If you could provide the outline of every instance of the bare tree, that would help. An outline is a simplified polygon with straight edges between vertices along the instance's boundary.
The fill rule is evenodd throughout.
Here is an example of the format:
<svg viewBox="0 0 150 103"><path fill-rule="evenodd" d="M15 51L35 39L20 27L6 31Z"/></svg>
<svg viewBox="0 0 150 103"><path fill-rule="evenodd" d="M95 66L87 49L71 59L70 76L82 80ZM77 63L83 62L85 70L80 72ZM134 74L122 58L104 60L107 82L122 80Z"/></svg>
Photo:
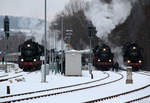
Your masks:
<svg viewBox="0 0 150 103"><path fill-rule="evenodd" d="M84 13L84 10L87 9L88 5L88 3L83 0L76 0L72 1L68 4L65 7L65 9L61 14L57 15L56 20L53 22L52 23L56 22L58 24L57 29L60 30L61 30L61 16L63 13L64 17L64 32L67 29L72 29L73 31L72 39L71 42L71 46L75 49L85 49L89 46L88 31L88 21ZM96 45L98 41L98 37L97 39L96 36L93 38L94 40L93 44ZM50 28L52 29L53 27L51 26ZM61 37L60 35L59 38ZM65 35L65 32L64 33Z"/></svg>

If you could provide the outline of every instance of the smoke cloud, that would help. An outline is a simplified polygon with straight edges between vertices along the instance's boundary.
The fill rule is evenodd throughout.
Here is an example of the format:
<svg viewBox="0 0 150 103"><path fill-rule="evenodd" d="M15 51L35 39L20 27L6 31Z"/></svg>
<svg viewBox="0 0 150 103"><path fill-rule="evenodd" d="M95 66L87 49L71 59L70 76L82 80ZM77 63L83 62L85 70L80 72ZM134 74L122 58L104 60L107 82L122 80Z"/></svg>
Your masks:
<svg viewBox="0 0 150 103"><path fill-rule="evenodd" d="M18 23L19 27L23 27L27 29L28 30L29 30L28 34L26 35L30 37L31 37L31 36L35 38L35 41L41 44L42 40L42 39L44 36L44 22L41 20L36 18L32 18L28 19L26 17L22 17L20 21L19 19L19 25ZM28 37L26 38L29 39Z"/></svg>
<svg viewBox="0 0 150 103"><path fill-rule="evenodd" d="M88 19L92 21L93 25L96 27L97 31L97 37L101 39L107 43L111 48L111 49L114 54L114 60L118 62L121 67L124 67L124 64L122 54L122 47L118 47L110 42L108 39L108 37L112 30L115 29L117 25L124 23L128 16L129 16L132 9L132 7L135 2L135 0L109 0L109 2L105 2L105 0L93 0L90 2L89 9L85 11L85 14Z"/></svg>
<svg viewBox="0 0 150 103"><path fill-rule="evenodd" d="M90 20L92 20L93 23L96 27L97 31L98 31L96 35L100 38L104 40L104 41L108 41L108 36L115 27L119 24L121 24L126 20L130 13L132 8L132 4L136 1L132 0L113 0L109 3L104 2L104 0L92 0L90 6L90 7L85 13L86 17Z"/></svg>

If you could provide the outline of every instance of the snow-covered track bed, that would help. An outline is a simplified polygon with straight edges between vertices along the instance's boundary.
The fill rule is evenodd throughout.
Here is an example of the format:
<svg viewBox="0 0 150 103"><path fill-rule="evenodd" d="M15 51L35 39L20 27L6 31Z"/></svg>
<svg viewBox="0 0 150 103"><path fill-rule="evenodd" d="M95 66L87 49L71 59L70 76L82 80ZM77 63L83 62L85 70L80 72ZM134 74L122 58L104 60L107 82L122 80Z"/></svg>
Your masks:
<svg viewBox="0 0 150 103"><path fill-rule="evenodd" d="M148 97L150 102L150 95L148 95L137 99L136 99L126 102L127 103L140 103L138 102L143 103L150 103L148 102L140 102L145 100L143 99L148 99Z"/></svg>
<svg viewBox="0 0 150 103"><path fill-rule="evenodd" d="M17 96L21 96L31 94L44 92L49 91L63 89L72 87L79 86L92 83L102 81L100 80L104 80L108 78L109 78L110 75L108 73L104 73L106 74L106 77L92 81L78 84L66 86L54 88L43 90L36 91L23 93L10 95L6 96L4 96L0 97L0 99L3 98L13 97Z"/></svg>
<svg viewBox="0 0 150 103"><path fill-rule="evenodd" d="M0 77L0 82L9 81L7 80L13 79L19 77L21 77L25 74L27 73L23 73L21 70L20 72L16 72L15 75L16 76L10 76L10 78L8 74L1 76ZM7 78L6 79L6 77L7 77Z"/></svg>
<svg viewBox="0 0 150 103"><path fill-rule="evenodd" d="M118 74L119 76L120 77L114 80L108 81L110 82L106 82L99 84L101 83L96 83L98 82L105 79L109 77L109 75L110 74L106 73L107 75L106 77L101 79L89 82L77 84L76 85L72 85L63 87L50 89L38 91L25 93L20 95L18 94L15 96L19 95L18 96L24 95L26 96L22 97L17 98L19 97L15 98L12 94L12 96L10 95L11 96L0 97L0 99L4 98L8 98L7 99L4 100L3 103L14 102L18 102L26 100L37 99L43 97L47 97L61 94L72 93L72 92L84 90L93 88L102 86L112 83L116 82L122 79L123 77L123 75L122 74ZM53 91L51 90L56 90L52 92L51 93L47 91ZM80 87L75 88L73 87L78 86ZM36 95L35 97L35 92L36 93L39 93L37 94ZM88 84L90 86L85 86ZM66 89L64 90L59 90L61 89ZM30 94L32 95L27 95ZM11 98L8 97L13 97ZM94 83L96 84L93 84Z"/></svg>
<svg viewBox="0 0 150 103"><path fill-rule="evenodd" d="M125 102L127 103L131 103L138 102L145 99L149 98L150 98L150 94L149 96L150 92L147 96L144 92L145 96L139 98L129 101ZM144 71L144 73L139 73L147 76L149 76L150 76L150 74L148 75L146 71ZM147 74L144 74L145 72ZM148 89L148 91L149 91L149 90ZM149 99L149 100L150 100L150 99Z"/></svg>
<svg viewBox="0 0 150 103"><path fill-rule="evenodd" d="M3 70L0 70L0 72L3 72Z"/></svg>
<svg viewBox="0 0 150 103"><path fill-rule="evenodd" d="M137 72L137 73L145 75L150 76L150 72L143 71L141 72Z"/></svg>
<svg viewBox="0 0 150 103"><path fill-rule="evenodd" d="M7 74L5 75L0 76L0 78L6 77L10 75Z"/></svg>
<svg viewBox="0 0 150 103"><path fill-rule="evenodd" d="M131 103L137 101L139 101L146 98L150 98L150 92L146 92L150 90L150 84L149 84L147 85L146 85L142 87L129 91L125 92L110 96L102 98L100 98L84 102L85 103L96 103L94 102L103 103L111 103L109 102L113 103L117 103L116 102L120 103L124 102L125 103ZM150 76L150 75L145 74L141 73L137 73L143 75ZM128 100L124 99L126 98L130 99Z"/></svg>

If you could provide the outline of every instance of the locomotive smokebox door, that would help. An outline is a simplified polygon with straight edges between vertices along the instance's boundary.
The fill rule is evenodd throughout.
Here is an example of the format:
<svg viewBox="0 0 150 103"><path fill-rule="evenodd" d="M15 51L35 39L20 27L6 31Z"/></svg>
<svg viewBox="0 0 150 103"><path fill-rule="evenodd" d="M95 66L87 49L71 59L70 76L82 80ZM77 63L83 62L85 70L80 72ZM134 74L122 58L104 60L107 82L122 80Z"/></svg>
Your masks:
<svg viewBox="0 0 150 103"><path fill-rule="evenodd" d="M69 52L68 50L65 54L65 75L72 76L81 76L82 75L81 66L81 53L79 51L71 50Z"/></svg>

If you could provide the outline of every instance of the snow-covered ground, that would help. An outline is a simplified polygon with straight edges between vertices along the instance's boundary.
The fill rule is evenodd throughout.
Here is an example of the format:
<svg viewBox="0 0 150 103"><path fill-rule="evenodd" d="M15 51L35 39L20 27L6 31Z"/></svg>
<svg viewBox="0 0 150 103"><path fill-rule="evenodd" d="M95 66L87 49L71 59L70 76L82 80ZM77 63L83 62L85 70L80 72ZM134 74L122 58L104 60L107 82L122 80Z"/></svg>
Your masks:
<svg viewBox="0 0 150 103"><path fill-rule="evenodd" d="M2 71L0 71L0 76L2 76L8 74L9 76L4 77L0 78L0 79L7 78L19 75L24 75L20 77L18 77L18 79L22 79L23 81L18 82L15 80L16 78L3 82L0 82L0 97L3 96L7 96L6 91L6 86L10 85L10 95L22 93L35 91L48 89L66 86L82 83L96 80L104 78L106 79L100 81L83 85L73 87L69 88L65 88L60 90L56 90L47 92L36 93L31 95L24 95L20 97L14 97L6 99L0 98L0 102L1 102L14 99L41 95L54 93L64 91L70 90L92 86L105 83L119 79L121 77L119 74L109 71L105 73L100 71L93 71L94 79L90 79L90 77L89 72L85 70L83 71L82 72L82 76L76 77L64 76L59 74L51 73L47 76L47 83L41 83L41 72L39 71L33 72L29 74L24 72L16 73L15 73L16 68L18 68L16 64L14 67L9 66L10 70L10 73L5 73ZM133 90L144 86L150 84L150 76L146 76L141 74L133 73L133 84L126 84L126 72L124 71L120 71L119 73L123 74L124 78L119 81L101 86L88 89L86 89L69 93L66 93L55 96L42 97L42 98L25 101L19 102L20 103L77 103L84 102L95 99L110 96L121 93ZM141 91L129 94L130 95L123 96L103 102L101 103L121 103L144 96L150 94L150 87L147 88ZM141 101L140 103L148 103L150 102L150 98L146 98L148 99L143 100L144 102ZM110 77L106 78L108 75L109 73ZM13 82L11 84L10 80L11 81ZM20 71L20 69L17 70ZM148 71L147 74L149 74Z"/></svg>

